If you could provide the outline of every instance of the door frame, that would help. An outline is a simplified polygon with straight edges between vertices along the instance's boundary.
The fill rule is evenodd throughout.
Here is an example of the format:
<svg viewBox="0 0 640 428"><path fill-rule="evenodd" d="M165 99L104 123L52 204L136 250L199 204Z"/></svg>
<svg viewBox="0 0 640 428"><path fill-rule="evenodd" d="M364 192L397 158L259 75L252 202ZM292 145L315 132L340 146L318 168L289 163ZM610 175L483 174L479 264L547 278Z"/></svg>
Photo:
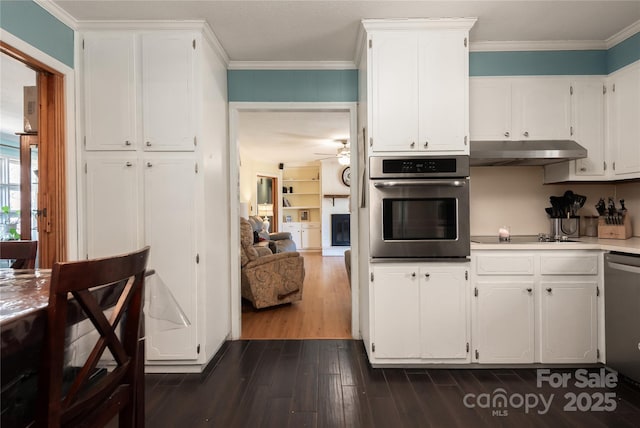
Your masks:
<svg viewBox="0 0 640 428"><path fill-rule="evenodd" d="M242 327L240 276L240 224L239 220L240 206L240 156L238 138L240 112L297 112L344 112L349 114L350 121L351 172L353 177L359 177L358 167L359 151L357 124L357 102L229 102L229 155L230 191L229 195L230 231L230 254L238 256L230 257L230 288L231 340L241 339ZM358 244L358 206L359 184L358 180L352 180L350 191L351 232L352 266L358 266ZM360 339L359 288L359 269L351 269L351 336L356 339Z"/></svg>
<svg viewBox="0 0 640 428"><path fill-rule="evenodd" d="M41 267L49 267L55 261L78 260L78 188L77 171L79 167L76 146L75 109L75 93L76 77L73 69L3 29L0 29L0 41L2 52L10 55L35 69L50 73L50 77L39 73L38 80L39 92L46 90L49 95L49 102L41 108L39 122L45 124L40 133L58 149L50 157L48 168L61 172L47 179L51 190L63 193L60 195L51 195L49 205L51 210L53 226L58 231L46 247L38 249L46 251L45 258L40 257ZM40 86L44 80L46 88ZM40 241L44 235L40 232Z"/></svg>

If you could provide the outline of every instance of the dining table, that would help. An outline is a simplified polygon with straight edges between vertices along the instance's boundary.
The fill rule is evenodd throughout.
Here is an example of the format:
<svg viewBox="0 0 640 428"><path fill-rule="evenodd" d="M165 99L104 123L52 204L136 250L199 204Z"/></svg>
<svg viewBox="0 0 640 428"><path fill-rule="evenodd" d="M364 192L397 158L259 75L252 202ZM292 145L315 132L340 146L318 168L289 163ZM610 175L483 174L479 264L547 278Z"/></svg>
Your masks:
<svg viewBox="0 0 640 428"><path fill-rule="evenodd" d="M47 324L47 311L51 270L47 269L25 270L8 269L0 269L0 391L1 413L0 422L2 426L24 426L34 419L36 401L38 372Z"/></svg>
<svg viewBox="0 0 640 428"><path fill-rule="evenodd" d="M51 275L51 269L17 270L8 268L0 270L0 400L1 408L0 427L21 427L29 425L33 420L35 415L38 385L38 373L41 361L47 328L47 313ZM140 355L138 369L139 376L136 388L136 408L143 410L136 414L136 426L144 427L144 340L141 338L139 348ZM82 321L87 318L76 302L70 301L67 324L72 325ZM115 305L118 293L101 293L99 289L95 295L101 306L105 308ZM145 338L141 330L140 337ZM147 276L154 272L148 271Z"/></svg>

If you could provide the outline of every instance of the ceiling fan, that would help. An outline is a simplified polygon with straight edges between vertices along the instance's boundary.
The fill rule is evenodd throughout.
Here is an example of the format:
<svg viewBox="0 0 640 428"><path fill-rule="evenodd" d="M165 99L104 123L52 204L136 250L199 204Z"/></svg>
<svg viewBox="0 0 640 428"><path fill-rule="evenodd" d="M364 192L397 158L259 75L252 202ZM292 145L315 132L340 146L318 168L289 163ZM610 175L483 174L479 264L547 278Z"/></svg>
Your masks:
<svg viewBox="0 0 640 428"><path fill-rule="evenodd" d="M348 165L350 162L350 149L348 146L348 139L335 140L343 145L343 146L337 149L337 153L334 155L326 153L313 153L316 155L323 155L328 157L322 159L330 159L335 157L341 165Z"/></svg>

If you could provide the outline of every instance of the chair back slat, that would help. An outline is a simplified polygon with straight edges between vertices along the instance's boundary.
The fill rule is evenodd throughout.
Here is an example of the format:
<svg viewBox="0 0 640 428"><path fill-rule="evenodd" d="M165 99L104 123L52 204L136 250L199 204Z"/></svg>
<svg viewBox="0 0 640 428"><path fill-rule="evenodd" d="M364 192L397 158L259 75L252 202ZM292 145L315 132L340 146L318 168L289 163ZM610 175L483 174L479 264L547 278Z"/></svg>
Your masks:
<svg viewBox="0 0 640 428"><path fill-rule="evenodd" d="M48 334L42 365L39 390L41 394L38 405L37 425L47 427L74 426L82 422L82 426L102 426L119 413L119 427L131 427L139 417L134 418L136 410L143 413L144 409L136 409L136 389L143 387L144 380L139 378L138 368L142 358L139 343L145 272L150 247L146 247L138 251L118 256L74 262L55 263L52 271L48 311ZM79 305L99 335L85 362L81 366L74 368L68 388L63 388L65 352L65 333L70 302ZM115 368L96 381L93 377L97 372L97 366L107 348L114 358ZM105 309L111 310L111 315L105 316Z"/></svg>
<svg viewBox="0 0 640 428"><path fill-rule="evenodd" d="M37 247L38 241L18 240L15 241L0 241L0 259L7 260L15 260L11 267L15 269L34 269L36 261Z"/></svg>

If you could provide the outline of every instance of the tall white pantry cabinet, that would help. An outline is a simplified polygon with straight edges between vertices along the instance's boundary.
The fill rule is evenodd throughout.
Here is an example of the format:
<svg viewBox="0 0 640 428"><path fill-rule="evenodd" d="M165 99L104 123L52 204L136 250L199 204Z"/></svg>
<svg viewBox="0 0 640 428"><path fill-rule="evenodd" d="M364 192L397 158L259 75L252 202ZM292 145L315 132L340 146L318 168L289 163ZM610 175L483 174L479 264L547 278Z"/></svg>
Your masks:
<svg viewBox="0 0 640 428"><path fill-rule="evenodd" d="M91 258L127 252L146 245L152 246L148 267L156 272L147 285L146 338L147 371L172 366L177 371L200 371L219 348L230 330L229 297L228 210L219 208L227 205L228 172L226 164L227 115L226 66L223 55L218 55L211 34L200 24L185 24L185 28L112 28L96 30L89 28L82 32L81 68L82 106L78 114L81 123L85 184L85 218L86 257ZM159 308L172 306L161 284L167 287L191 323L188 327L175 328Z"/></svg>

